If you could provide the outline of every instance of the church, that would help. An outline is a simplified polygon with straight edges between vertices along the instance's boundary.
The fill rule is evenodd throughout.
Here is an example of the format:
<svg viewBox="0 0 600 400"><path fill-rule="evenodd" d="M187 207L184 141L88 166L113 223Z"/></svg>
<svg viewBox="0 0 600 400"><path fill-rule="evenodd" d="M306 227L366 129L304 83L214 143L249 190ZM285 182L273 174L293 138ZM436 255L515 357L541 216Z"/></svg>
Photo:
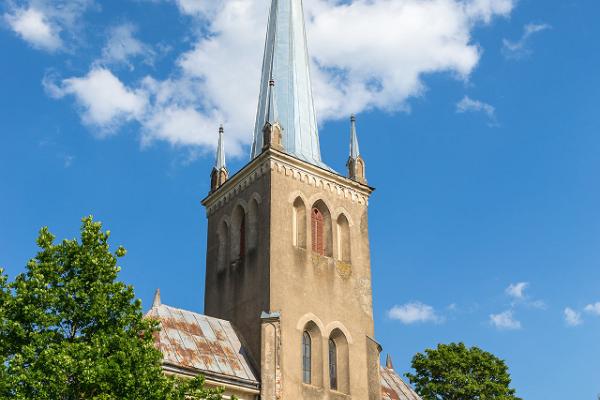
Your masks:
<svg viewBox="0 0 600 400"><path fill-rule="evenodd" d="M312 93L302 0L272 0L265 44L259 100L250 161L238 172L230 176L225 160L224 129L220 127L216 161L210 177L210 192L202 201L208 221L204 315L161 304L159 291L147 316L159 320L162 329L156 336L156 344L163 355L164 373L185 376L205 375L207 385L224 387L226 398L234 395L243 400L351 399L356 400L420 400L418 395L395 373L389 355L385 366L380 365L381 348L374 335L368 219L368 200L374 189L367 184L365 162L360 153L355 118L351 118L349 155L346 174L340 174L323 162L320 152L319 137Z"/></svg>

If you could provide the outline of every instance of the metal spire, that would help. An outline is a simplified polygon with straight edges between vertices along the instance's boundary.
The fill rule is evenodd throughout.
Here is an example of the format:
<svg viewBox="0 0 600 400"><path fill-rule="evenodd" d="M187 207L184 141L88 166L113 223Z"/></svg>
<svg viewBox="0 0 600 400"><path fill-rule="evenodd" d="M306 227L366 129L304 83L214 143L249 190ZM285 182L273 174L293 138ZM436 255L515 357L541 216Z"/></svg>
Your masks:
<svg viewBox="0 0 600 400"><path fill-rule="evenodd" d="M358 158L360 154L357 135L356 128L356 118L354 114L352 114L351 119L351 126L350 149L350 158L354 160Z"/></svg>
<svg viewBox="0 0 600 400"><path fill-rule="evenodd" d="M278 118L275 98L275 94L274 89L275 83L273 77L269 81L268 103L266 119L266 123L273 125L277 122Z"/></svg>
<svg viewBox="0 0 600 400"><path fill-rule="evenodd" d="M257 157L263 150L263 127L274 117L270 110L270 102L276 105L278 121L283 129L282 143L285 152L313 164L329 169L321 160L318 131L313 99L309 67L310 62L307 47L302 0L272 0L264 52L260 92L252 150L252 158ZM268 84L273 80L278 83L275 87Z"/></svg>
<svg viewBox="0 0 600 400"><path fill-rule="evenodd" d="M223 139L224 131L223 125L221 125L219 129L218 145L216 154L215 169L218 170L226 168L225 154L224 147L224 143Z"/></svg>

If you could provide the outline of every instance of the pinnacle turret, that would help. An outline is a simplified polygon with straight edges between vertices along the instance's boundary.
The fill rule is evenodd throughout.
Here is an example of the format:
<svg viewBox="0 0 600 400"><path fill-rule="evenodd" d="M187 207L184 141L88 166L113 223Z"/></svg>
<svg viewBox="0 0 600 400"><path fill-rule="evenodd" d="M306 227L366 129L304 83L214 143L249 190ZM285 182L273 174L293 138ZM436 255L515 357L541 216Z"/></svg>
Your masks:
<svg viewBox="0 0 600 400"><path fill-rule="evenodd" d="M350 147L349 156L347 164L348 170L348 177L351 179L363 184L367 183L366 179L365 170L365 164L360 154L356 126L356 118L354 114L351 117L350 142Z"/></svg>
<svg viewBox="0 0 600 400"><path fill-rule="evenodd" d="M211 192L213 192L226 182L228 178L228 171L226 165L224 145L224 129L222 124L219 129L218 138L218 142L215 161L215 165L211 173Z"/></svg>

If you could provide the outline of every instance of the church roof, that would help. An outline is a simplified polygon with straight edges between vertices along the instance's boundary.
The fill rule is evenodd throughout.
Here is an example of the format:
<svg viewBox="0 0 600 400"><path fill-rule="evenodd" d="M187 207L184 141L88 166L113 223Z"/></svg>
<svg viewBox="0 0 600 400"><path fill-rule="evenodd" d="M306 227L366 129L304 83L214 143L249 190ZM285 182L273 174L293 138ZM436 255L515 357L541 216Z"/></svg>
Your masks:
<svg viewBox="0 0 600 400"><path fill-rule="evenodd" d="M285 152L310 163L331 170L321 161L319 138L310 77L310 62L308 54L302 0L272 0L264 52L259 100L254 133L254 141L252 149L252 158L257 157L263 150L263 129L270 118L275 115L269 109L274 106L277 111L277 117L282 128L282 143ZM270 86L270 81L274 81L274 86Z"/></svg>
<svg viewBox="0 0 600 400"><path fill-rule="evenodd" d="M393 369L381 366L380 369L382 393L382 400L422 400L409 385L407 385Z"/></svg>
<svg viewBox="0 0 600 400"><path fill-rule="evenodd" d="M229 321L211 317L161 304L157 293L153 306L145 316L159 320L161 329L155 337L156 345L163 355L163 368L167 371L178 374L194 375L201 373L210 379L225 383L246 387L259 388L260 384L259 379L251 365L247 351L240 337ZM380 370L381 382L382 400L422 400L397 374L393 369L382 366Z"/></svg>
<svg viewBox="0 0 600 400"><path fill-rule="evenodd" d="M171 372L194 375L200 372L208 378L230 383L235 383L245 386L258 387L259 383L251 364L245 347L230 322L215 318L168 306L156 301L153 307L145 316L159 320L161 329L155 337L155 343L163 355L163 368Z"/></svg>

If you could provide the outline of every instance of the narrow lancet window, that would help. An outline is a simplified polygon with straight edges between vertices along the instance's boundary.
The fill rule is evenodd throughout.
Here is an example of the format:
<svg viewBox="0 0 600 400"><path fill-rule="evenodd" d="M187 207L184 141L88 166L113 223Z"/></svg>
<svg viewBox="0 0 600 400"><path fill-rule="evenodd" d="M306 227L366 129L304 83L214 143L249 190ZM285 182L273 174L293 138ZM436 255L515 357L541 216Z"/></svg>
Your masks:
<svg viewBox="0 0 600 400"><path fill-rule="evenodd" d="M311 355L312 347L310 334L305 330L303 334L302 347L302 360L303 382L309 385L311 382L311 366L312 360Z"/></svg>
<svg viewBox="0 0 600 400"><path fill-rule="evenodd" d="M329 340L329 368L330 390L338 390L338 380L337 373L338 375L337 360L337 349L335 341L332 339Z"/></svg>
<svg viewBox="0 0 600 400"><path fill-rule="evenodd" d="M317 208L313 208L312 213L311 223L312 227L312 248L313 252L323 255L325 254L324 242L323 221L323 214Z"/></svg>
<svg viewBox="0 0 600 400"><path fill-rule="evenodd" d="M246 246L246 218L245 213L242 217L240 225L240 231L239 235L240 240L239 245L239 258L240 260L244 258Z"/></svg>

